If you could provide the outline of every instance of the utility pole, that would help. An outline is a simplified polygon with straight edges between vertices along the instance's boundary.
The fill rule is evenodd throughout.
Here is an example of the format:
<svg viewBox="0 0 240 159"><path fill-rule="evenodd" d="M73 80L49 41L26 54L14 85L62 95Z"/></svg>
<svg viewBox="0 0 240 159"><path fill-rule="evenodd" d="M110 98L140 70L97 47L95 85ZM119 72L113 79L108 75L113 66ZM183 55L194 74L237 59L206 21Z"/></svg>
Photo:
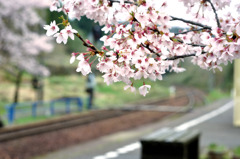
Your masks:
<svg viewBox="0 0 240 159"><path fill-rule="evenodd" d="M240 127L240 59L236 59L234 62L234 107L233 122L234 126Z"/></svg>

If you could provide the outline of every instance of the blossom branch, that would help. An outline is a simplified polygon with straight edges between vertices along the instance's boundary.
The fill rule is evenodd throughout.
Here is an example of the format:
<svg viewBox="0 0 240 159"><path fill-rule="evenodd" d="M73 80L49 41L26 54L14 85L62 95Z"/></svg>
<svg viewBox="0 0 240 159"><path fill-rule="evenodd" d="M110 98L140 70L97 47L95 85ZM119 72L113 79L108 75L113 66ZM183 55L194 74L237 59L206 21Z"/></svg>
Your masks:
<svg viewBox="0 0 240 159"><path fill-rule="evenodd" d="M84 46L90 48L94 51L95 54L103 53L103 52L98 50L94 45L90 44L89 44L83 39L79 33L74 33L83 43Z"/></svg>
<svg viewBox="0 0 240 159"><path fill-rule="evenodd" d="M175 33L175 35L186 34L190 32L195 32L207 30L207 28L199 28L195 29L191 29L183 32Z"/></svg>
<svg viewBox="0 0 240 159"><path fill-rule="evenodd" d="M120 3L120 1L116 0L110 0L108 1L112 4L113 3ZM123 2L125 3L132 4L138 6L138 4L134 2L126 1Z"/></svg>
<svg viewBox="0 0 240 159"><path fill-rule="evenodd" d="M149 47L149 45L145 45L141 43L141 47L142 46L147 49L152 53L158 56L159 58L160 56L160 55Z"/></svg>
<svg viewBox="0 0 240 159"><path fill-rule="evenodd" d="M192 54L183 55L179 56L175 56L164 59L166 60L177 60L177 59L189 57L196 56L196 54L194 53ZM200 54L204 54L208 52L203 52Z"/></svg>
<svg viewBox="0 0 240 159"><path fill-rule="evenodd" d="M44 28L47 32L47 36L55 36L57 43L67 43L68 38L74 40L74 36L78 37L87 49L87 52L81 53L73 53L69 63L73 63L76 58L78 61L78 66L76 71L86 75L91 72L92 63L97 60L96 69L103 73L104 82L109 85L115 82L122 81L127 84L124 89L130 88L133 93L137 89L133 85L134 80L146 79L157 80L161 80L165 70L171 70L182 73L183 69L177 67L181 59L192 57L193 63L198 65L204 69L217 69L221 70L220 64L230 62L234 59L240 57L239 51L240 47L238 42L240 39L240 23L230 15L226 15L225 19L221 17L223 21L221 30L220 22L215 6L215 1L211 0L194 0L194 3L201 3L198 12L207 5L214 13L211 18L197 17L187 20L187 19L170 16L164 12L164 8L167 7L167 2L163 2L160 7L159 0L148 1L144 0L107 0L107 2L100 0L98 6L90 0L80 1L86 4L77 4L78 0L71 0L75 3L70 3L65 0L55 0L51 7L55 11L63 10L66 14L70 14L79 19L82 15L86 15L89 19L93 19L101 25L106 25L102 30L107 34L102 37L103 45L99 51L89 40L84 39L78 34L77 30L73 29L67 19L61 18L65 27L61 31L54 20L50 25L45 25ZM174 34L170 32L171 26L167 24L171 21L180 21L188 25L190 29ZM206 26L200 20L202 18L209 21L213 18L217 23L218 28L215 35L211 32L213 28L208 22ZM145 96L151 87L143 82L143 86L139 87L139 93ZM230 4L230 1L217 1L217 6L221 9ZM193 9L186 0L182 0L188 9ZM110 47L109 51L106 47ZM235 26L230 28L228 26ZM93 58L97 53L98 55Z"/></svg>
<svg viewBox="0 0 240 159"><path fill-rule="evenodd" d="M182 44L190 45L194 47L206 47L206 45L197 44L191 43L184 43L181 39L171 38L169 39L175 42L178 42Z"/></svg>
<svg viewBox="0 0 240 159"><path fill-rule="evenodd" d="M196 44L191 43L187 43L185 44L190 45L194 47L206 47L206 45Z"/></svg>
<svg viewBox="0 0 240 159"><path fill-rule="evenodd" d="M198 26L203 27L203 29L207 29L212 30L212 28L210 26L204 25L200 23L188 20L181 18L179 18L172 16L171 15L172 21L177 20L187 23ZM133 2L128 1L124 1L124 3L127 3L132 4L138 6L138 4ZM119 3L121 2L117 0L109 0L109 2L114 3L114 2ZM216 11L215 7L213 5L214 10ZM208 0L208 1L212 2L209 0Z"/></svg>
<svg viewBox="0 0 240 159"><path fill-rule="evenodd" d="M200 23L188 20L185 19L172 16L170 17L172 18L171 21L173 21L178 20L183 22L198 26L202 27L203 29L207 29L212 30L212 28L210 26L204 25Z"/></svg>
<svg viewBox="0 0 240 159"><path fill-rule="evenodd" d="M220 22L218 16L216 9L211 1L212 0L207 0L205 1L209 2L214 12L216 21L217 23L218 28L221 28Z"/></svg>

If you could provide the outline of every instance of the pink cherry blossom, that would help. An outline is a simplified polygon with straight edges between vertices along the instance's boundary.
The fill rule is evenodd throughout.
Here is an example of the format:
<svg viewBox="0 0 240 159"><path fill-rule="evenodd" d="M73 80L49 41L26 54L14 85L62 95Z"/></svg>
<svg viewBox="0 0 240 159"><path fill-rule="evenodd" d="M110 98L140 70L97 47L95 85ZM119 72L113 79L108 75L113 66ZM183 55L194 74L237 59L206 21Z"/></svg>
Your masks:
<svg viewBox="0 0 240 159"><path fill-rule="evenodd" d="M47 30L46 34L47 36L51 36L58 32L59 31L59 27L56 25L56 21L53 21L49 24L51 25L46 25L45 24L44 29Z"/></svg>
<svg viewBox="0 0 240 159"><path fill-rule="evenodd" d="M50 11L61 11L57 8L60 7L60 4L58 0L54 0L51 5L50 7Z"/></svg>
<svg viewBox="0 0 240 159"><path fill-rule="evenodd" d="M240 23L238 23L236 27L236 32L238 35L239 37L240 35Z"/></svg>
<svg viewBox="0 0 240 159"><path fill-rule="evenodd" d="M67 43L68 35L67 36L66 32L62 31L59 33L57 33L53 36L56 37L57 37L56 40L57 43L62 43L62 41L65 45Z"/></svg>
<svg viewBox="0 0 240 159"><path fill-rule="evenodd" d="M113 79L113 75L110 73L106 73L108 74L104 74L102 77L104 78L104 82L108 85L112 84L114 82Z"/></svg>
<svg viewBox="0 0 240 159"><path fill-rule="evenodd" d="M74 40L74 33L78 33L77 32L74 28L73 30L71 25L68 25L63 31L62 29L62 33L65 34L73 40Z"/></svg>
<svg viewBox="0 0 240 159"><path fill-rule="evenodd" d="M131 92L136 92L136 88L130 85L126 85L124 88L124 90L126 90L130 88Z"/></svg>
<svg viewBox="0 0 240 159"><path fill-rule="evenodd" d="M144 96L146 96L147 92L148 94L151 87L150 85L146 85L144 84L143 86L139 87L139 93Z"/></svg>
<svg viewBox="0 0 240 159"><path fill-rule="evenodd" d="M100 72L105 73L109 71L109 70L113 68L113 62L109 59L105 59L105 60L100 62L97 64L97 68Z"/></svg>
<svg viewBox="0 0 240 159"><path fill-rule="evenodd" d="M148 79L149 74L147 73L145 68L142 68L140 69L135 73L134 78L136 80L138 80L142 78L142 77L146 79L147 77Z"/></svg>
<svg viewBox="0 0 240 159"><path fill-rule="evenodd" d="M76 70L78 72L80 72L85 76L91 72L91 68L89 63L85 60L83 60L79 62L78 67Z"/></svg>
<svg viewBox="0 0 240 159"><path fill-rule="evenodd" d="M80 39L87 48L85 53L81 53L78 57L72 56L69 63L79 60L77 71L81 72L85 75L92 71L90 61L97 61L96 68L103 74L104 82L108 85L121 81L126 83L125 89L129 88L134 89L132 84L136 80L145 79L158 80L162 80L162 75L167 71L171 71L179 73L185 71L179 63L184 62L184 58L191 58L192 63L199 66L200 68L210 70L221 69L221 64L226 64L240 57L240 18L236 16L229 11L222 14L217 14L225 9L232 4L231 0L210 0L206 1L192 0L179 0L186 8L189 18L177 17L172 16L168 9L170 1L163 0L129 1L120 0L116 1L104 0L100 1L90 0L54 0L50 9L56 11L63 10L67 16L80 20L83 15L91 19L103 26L104 35L99 39L103 42L102 50L98 50L92 43L87 40ZM74 35L78 32L70 26L70 22L66 24L64 19L62 23L64 28L59 32L55 21L43 28L47 30L47 35L57 37L56 42L66 44L69 36L74 41ZM171 32L171 21L180 21L186 24L186 29L177 31L175 34ZM149 91L151 87L145 84L139 88L139 93L145 96ZM234 9L239 10L239 4ZM78 34L78 37L82 35Z"/></svg>
<svg viewBox="0 0 240 159"><path fill-rule="evenodd" d="M74 62L76 58L76 53L72 53L72 55L70 59L70 64L74 63Z"/></svg>

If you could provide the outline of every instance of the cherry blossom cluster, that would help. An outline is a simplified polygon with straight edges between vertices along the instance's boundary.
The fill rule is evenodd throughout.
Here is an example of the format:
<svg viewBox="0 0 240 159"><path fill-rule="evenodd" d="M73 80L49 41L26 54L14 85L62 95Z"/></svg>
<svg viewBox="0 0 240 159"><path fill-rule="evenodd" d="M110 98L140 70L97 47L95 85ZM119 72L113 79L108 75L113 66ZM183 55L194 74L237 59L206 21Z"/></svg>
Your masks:
<svg viewBox="0 0 240 159"><path fill-rule="evenodd" d="M191 8L192 8L196 5L199 6L199 2L201 3L200 6L204 8L204 9L208 9L211 10L211 4L205 2L209 1L207 0L179 0L179 1L184 3L184 4L189 10L190 12ZM211 0L214 5L216 8L216 9L220 10L218 9L224 9L225 7L230 5L231 1L232 0L220 0L222 1L216 0Z"/></svg>
<svg viewBox="0 0 240 159"><path fill-rule="evenodd" d="M138 88L140 94L144 96L148 93L152 86L145 84L145 79L158 80L162 80L162 75L167 71L182 72L186 69L180 67L179 63L185 60L184 58L191 57L193 63L198 65L202 68L212 70L218 69L221 70L221 64L226 64L240 57L240 18L229 14L219 17L217 12L222 10L231 5L231 0L178 0L188 8L187 12L192 14L192 20L187 20L180 17L175 17L167 10L169 1L163 0L139 0L135 1L131 0L126 1L122 0L66 0L62 1L54 0L49 10L54 11L62 11L69 17L79 19L84 15L103 26L102 30L106 34L99 40L103 41L103 47L99 50L88 40L84 40L71 26L67 19L63 17L61 23L64 27L61 31L55 21L43 28L47 30L47 35L56 37L57 43L67 43L68 36L73 40L75 35L80 39L87 48L85 53L73 53L69 63L79 60L77 71L85 75L91 72L92 62L97 61L96 67L103 75L104 81L107 85L121 81L127 84L123 89L129 89L133 92L137 91L133 82L139 80L143 80L143 85ZM176 33L170 32L172 21L181 21L187 24L187 28ZM240 5L236 5L236 11L239 11ZM198 9L195 11L196 5ZM200 7L202 9L200 15ZM212 15L212 17L205 16Z"/></svg>
<svg viewBox="0 0 240 159"><path fill-rule="evenodd" d="M74 29L72 29L71 25L66 26L66 28L62 29L59 33L58 30L59 32L59 27L57 26L55 21L54 21L49 25L45 25L44 27L47 31L46 35L49 36L55 35L53 36L56 37L56 42L58 43L62 43L62 41L65 45L67 42L69 36L73 41L74 39L74 33L76 33L78 32Z"/></svg>

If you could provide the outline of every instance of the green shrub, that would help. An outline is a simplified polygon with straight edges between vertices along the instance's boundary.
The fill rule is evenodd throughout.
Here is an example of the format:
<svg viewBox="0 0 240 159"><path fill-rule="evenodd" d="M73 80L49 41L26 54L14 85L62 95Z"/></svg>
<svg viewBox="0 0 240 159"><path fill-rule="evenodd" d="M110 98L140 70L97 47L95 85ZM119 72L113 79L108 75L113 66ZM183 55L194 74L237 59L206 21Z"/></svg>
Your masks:
<svg viewBox="0 0 240 159"><path fill-rule="evenodd" d="M233 152L236 157L240 157L240 146L239 146L233 150Z"/></svg>

